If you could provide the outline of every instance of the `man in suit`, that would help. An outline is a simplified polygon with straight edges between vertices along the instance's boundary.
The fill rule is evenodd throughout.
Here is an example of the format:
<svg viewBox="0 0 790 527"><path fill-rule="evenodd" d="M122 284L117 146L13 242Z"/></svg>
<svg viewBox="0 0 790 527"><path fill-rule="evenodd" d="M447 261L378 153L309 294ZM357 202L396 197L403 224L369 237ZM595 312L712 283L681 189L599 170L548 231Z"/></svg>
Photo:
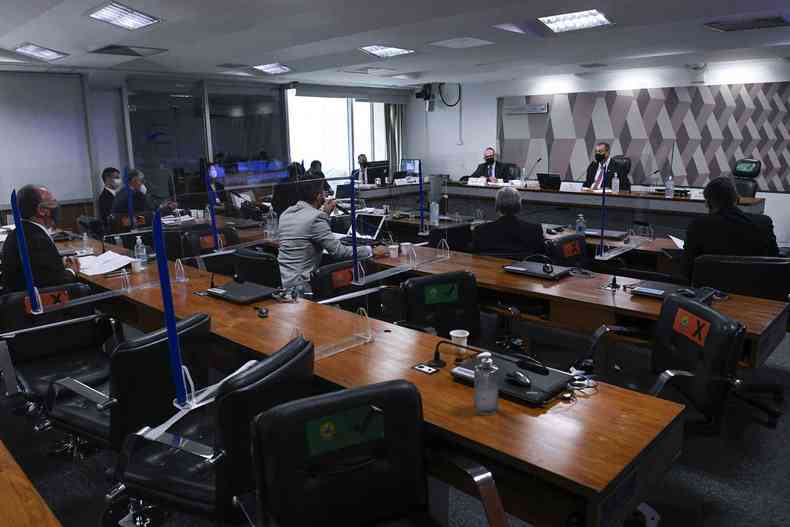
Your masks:
<svg viewBox="0 0 790 527"><path fill-rule="evenodd" d="M99 219L101 220L103 226L108 227L108 218L111 213L115 196L120 189L122 184L121 179L120 172L117 168L111 167L106 167L103 171L101 175L104 187L98 198Z"/></svg>
<svg viewBox="0 0 790 527"><path fill-rule="evenodd" d="M683 267L687 278L692 279L694 262L698 256L707 254L714 255L758 256L774 257L778 255L778 247L771 218L761 214L747 214L737 207L738 195L734 185L728 177L719 177L710 181L703 191L709 214L693 220L687 229L683 258Z"/></svg>
<svg viewBox="0 0 790 527"><path fill-rule="evenodd" d="M135 169L131 169L127 175L128 187L124 187L117 192L114 199L111 213L118 214L128 213L128 197L130 190L132 194L132 208L134 212L152 212L156 210L156 206L151 198L147 193L147 188L145 184L145 177L142 171Z"/></svg>
<svg viewBox="0 0 790 527"><path fill-rule="evenodd" d="M485 177L488 182L494 183L498 179L506 181L511 179L510 171L508 165L496 161L496 150L492 147L487 147L484 152L484 162L478 166L470 178L476 178Z"/></svg>
<svg viewBox="0 0 790 527"><path fill-rule="evenodd" d="M517 216L521 210L521 196L518 190L511 187L503 187L496 193L495 207L500 217L495 221L477 226L472 232L474 249L476 253L527 256L534 254L543 254L545 250L542 226L521 220Z"/></svg>
<svg viewBox="0 0 790 527"><path fill-rule="evenodd" d="M313 160L310 165L310 167L306 174L308 179L324 179L323 186L326 195L332 195L333 193L332 189L328 182L326 181L324 173L322 171L322 165L321 161L317 160Z"/></svg>
<svg viewBox="0 0 790 527"><path fill-rule="evenodd" d="M594 158L587 170L586 179L582 189L589 190L598 190L604 187L610 189L613 177L616 172L619 181L621 191L630 191L631 185L627 174L623 170L618 171L615 166L611 163L610 152L610 144L603 142L596 144Z"/></svg>
<svg viewBox="0 0 790 527"><path fill-rule="evenodd" d="M367 171L368 167L368 162L367 158L365 154L360 154L358 157L358 161L359 169L352 170L352 178L354 178L357 184L364 184L373 183L368 179L368 175Z"/></svg>
<svg viewBox="0 0 790 527"><path fill-rule="evenodd" d="M50 235L50 229L54 229L58 220L59 208L58 202L46 187L26 185L17 192L17 199L22 220L22 227L28 247L28 254L34 285L40 288L60 285L74 282L79 268L79 260L68 258L64 260L60 255ZM26 286L22 265L19 253L17 236L14 232L7 238L2 250L3 280L8 292L25 290Z"/></svg>

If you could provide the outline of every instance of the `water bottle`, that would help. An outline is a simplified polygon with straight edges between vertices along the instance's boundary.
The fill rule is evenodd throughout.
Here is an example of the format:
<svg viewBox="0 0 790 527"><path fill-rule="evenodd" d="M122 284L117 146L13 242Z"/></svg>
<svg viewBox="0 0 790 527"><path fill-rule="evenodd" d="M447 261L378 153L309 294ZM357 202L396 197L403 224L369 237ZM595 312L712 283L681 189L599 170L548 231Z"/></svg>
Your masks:
<svg viewBox="0 0 790 527"><path fill-rule="evenodd" d="M475 368L474 380L475 394L475 407L478 414L483 415L489 415L495 413L498 408L498 382L495 374L498 369L494 364L492 356L490 352L480 352L478 356L479 361Z"/></svg>
<svg viewBox="0 0 790 527"><path fill-rule="evenodd" d="M620 189L620 183L618 175L615 172L612 176L611 183L611 191L614 193L619 193Z"/></svg>
<svg viewBox="0 0 790 527"><path fill-rule="evenodd" d="M435 202L430 203L429 213L430 223L434 225L439 225L439 204Z"/></svg>
<svg viewBox="0 0 790 527"><path fill-rule="evenodd" d="M674 188L673 177L670 173L666 181L665 190L665 198L670 199L674 198Z"/></svg>
<svg viewBox="0 0 790 527"><path fill-rule="evenodd" d="M136 236L136 243L134 249L134 257L139 261L139 270L145 269L147 260L147 250L140 236Z"/></svg>
<svg viewBox="0 0 790 527"><path fill-rule="evenodd" d="M586 233L586 222L584 217L583 214L578 214L576 221L576 232L582 234Z"/></svg>
<svg viewBox="0 0 790 527"><path fill-rule="evenodd" d="M89 241L88 234L83 232L81 242L81 247L82 251L87 251L89 248Z"/></svg>
<svg viewBox="0 0 790 527"><path fill-rule="evenodd" d="M122 237L119 235L115 235L114 238L114 242L116 246L122 247L123 245Z"/></svg>

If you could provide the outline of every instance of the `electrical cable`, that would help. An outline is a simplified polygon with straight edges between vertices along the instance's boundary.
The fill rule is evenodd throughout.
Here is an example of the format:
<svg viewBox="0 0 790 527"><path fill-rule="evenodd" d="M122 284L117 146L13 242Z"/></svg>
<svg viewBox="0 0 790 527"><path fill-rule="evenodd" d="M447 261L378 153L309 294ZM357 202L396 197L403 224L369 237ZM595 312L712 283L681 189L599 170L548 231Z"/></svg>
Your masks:
<svg viewBox="0 0 790 527"><path fill-rule="evenodd" d="M444 105L448 107L454 107L458 105L461 101L462 97L462 87L460 83L458 83L458 94L457 101L453 104L448 104L444 96L442 89L445 83L440 83L438 87L439 96Z"/></svg>

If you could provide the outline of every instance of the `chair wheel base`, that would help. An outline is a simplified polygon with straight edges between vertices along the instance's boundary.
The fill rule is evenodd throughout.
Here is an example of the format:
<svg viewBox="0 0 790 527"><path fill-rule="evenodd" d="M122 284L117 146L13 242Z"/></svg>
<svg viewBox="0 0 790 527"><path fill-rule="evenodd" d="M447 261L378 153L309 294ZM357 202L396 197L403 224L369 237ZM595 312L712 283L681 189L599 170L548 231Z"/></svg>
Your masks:
<svg viewBox="0 0 790 527"><path fill-rule="evenodd" d="M157 527L164 524L169 517L169 513L161 508L146 504L141 500L127 497L116 501L107 505L102 514L100 524L101 527Z"/></svg>

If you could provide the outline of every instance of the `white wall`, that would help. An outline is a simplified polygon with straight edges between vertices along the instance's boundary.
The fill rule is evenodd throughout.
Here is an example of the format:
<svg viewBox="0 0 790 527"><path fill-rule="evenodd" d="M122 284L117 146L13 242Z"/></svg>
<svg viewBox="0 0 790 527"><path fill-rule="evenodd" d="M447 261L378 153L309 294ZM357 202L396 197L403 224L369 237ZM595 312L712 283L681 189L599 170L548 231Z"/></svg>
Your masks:
<svg viewBox="0 0 790 527"><path fill-rule="evenodd" d="M561 93L686 86L698 81L708 84L775 82L790 80L790 61L769 60L763 61L711 64L704 73L693 72L683 68L650 68L594 73L583 75L557 75L502 82L463 84L463 102L458 106L449 109L437 99L435 111L426 114L424 102L413 98L407 107L404 157L423 159L423 174L448 173L455 179L471 173L482 160L482 152L488 146L495 146L497 137L497 97ZM790 245L790 194L761 193L757 196L766 198L766 211L773 219L778 240L782 244ZM456 88L448 85L444 96L450 104L456 100ZM462 113L462 132L459 139L459 117Z"/></svg>
<svg viewBox="0 0 790 527"><path fill-rule="evenodd" d="M90 90L89 97L90 123L93 149L94 171L98 189L102 189L101 172L104 168L111 166L117 168L122 171L128 165L122 112L121 89L107 89L105 90Z"/></svg>

